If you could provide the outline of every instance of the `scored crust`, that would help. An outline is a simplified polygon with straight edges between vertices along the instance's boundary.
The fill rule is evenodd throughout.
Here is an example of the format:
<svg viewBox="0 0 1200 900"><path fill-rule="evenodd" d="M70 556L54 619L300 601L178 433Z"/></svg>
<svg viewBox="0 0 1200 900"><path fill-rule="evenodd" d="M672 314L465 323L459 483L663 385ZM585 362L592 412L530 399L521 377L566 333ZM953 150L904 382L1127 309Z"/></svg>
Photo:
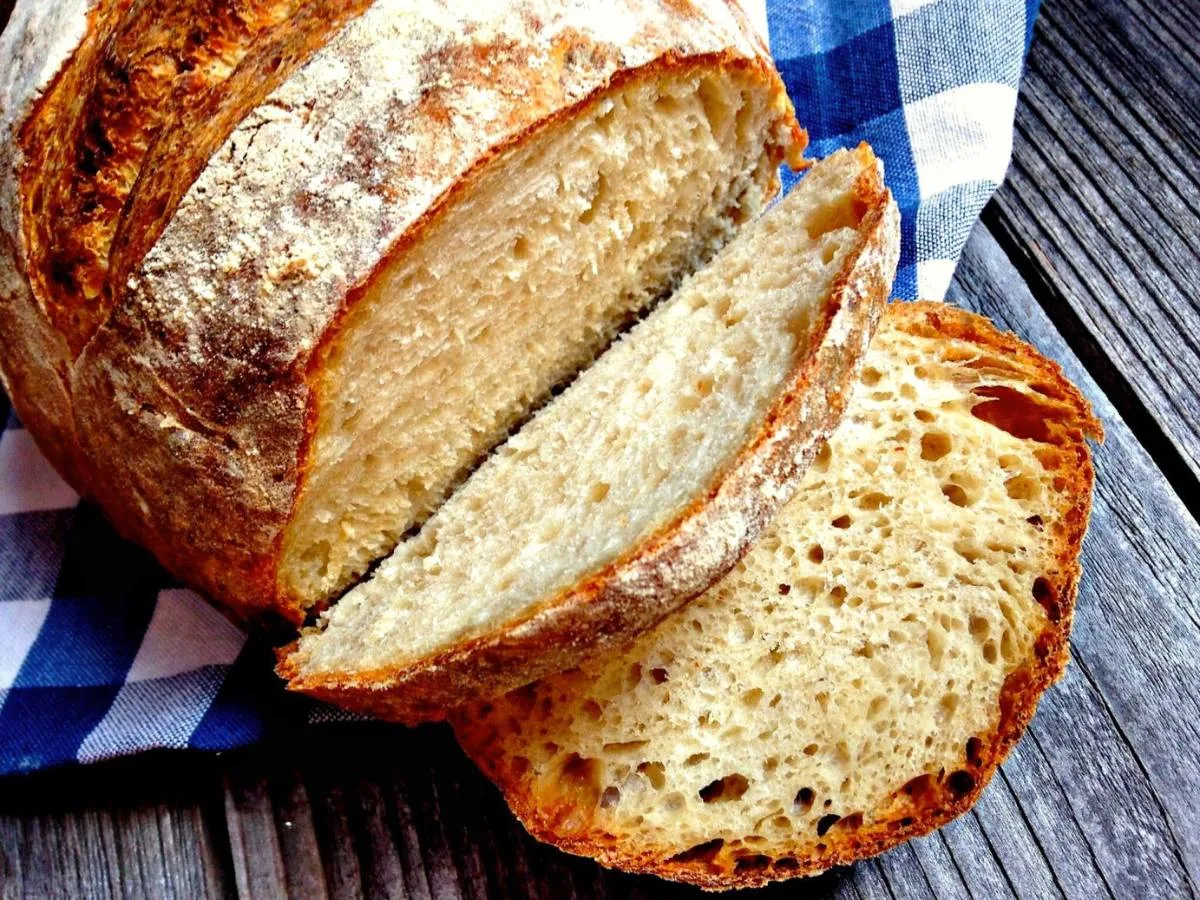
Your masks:
<svg viewBox="0 0 1200 900"><path fill-rule="evenodd" d="M95 310L44 296L33 234L40 225L27 210L44 185L26 183L30 171L61 154L31 154L19 138L38 117L78 118L81 111L56 98L55 88L73 77L87 84L119 25L145 7L125 0L77 0L19 6L0 46L5 143L0 151L0 330L0 370L19 414L51 459L79 492L98 501L121 532L150 548L166 567L244 616L272 610L296 624L314 598L292 596L279 581L280 546L304 481L317 413L318 368L347 311L386 263L416 239L439 212L466 195L483 166L537 132L592 107L608 89L633 79L652 79L693 68L739 76L768 96L778 118L763 150L797 164L806 141L765 48L731 0L587 2L566 7L551 0L507 0L500 4L388 2L338 4L323 15L362 15L343 28L326 29L312 17L277 17L224 84L198 84L193 72L156 103L172 111L146 156L114 237L112 295ZM173 47L192 24L169 11L153 21ZM262 103L255 90L296 66ZM217 131L184 140L193 124L212 120ZM284 0L259 0L248 9L291 9ZM246 100L223 105L228 91ZM197 159L178 157L182 145ZM288 35L307 34L295 47Z"/></svg>
<svg viewBox="0 0 1200 900"><path fill-rule="evenodd" d="M711 586L740 559L787 499L822 441L834 430L847 402L847 391L882 314L897 261L900 218L873 154L864 144L856 152L863 170L853 186L855 207L861 212L858 241L836 279L807 346L796 350L796 365L767 412L760 430L688 509L609 565L550 599L524 618L410 665L353 674L341 673L305 676L292 658L296 645L281 649L279 671L291 688L366 714L410 723L444 718L452 709L472 699L495 695L617 648Z"/></svg>
<svg viewBox="0 0 1200 900"><path fill-rule="evenodd" d="M556 804L538 798L531 771L494 747L491 731L466 708L451 717L461 744L483 772L498 785L511 809L533 836L574 854L590 857L609 867L687 882L709 890L755 887L780 879L812 875L871 856L937 829L970 809L1026 728L1044 691L1061 677L1069 657L1068 642L1080 574L1079 556L1090 515L1094 472L1087 438L1102 440L1102 430L1086 400L1066 378L1060 367L1011 334L1003 333L983 317L935 302L893 303L886 313L890 325L910 335L932 339L965 341L998 353L1022 370L1027 383L1037 388L1037 422L1001 401L977 405L979 417L1017 433L1027 430L1064 451L1061 520L1053 551L1054 566L1042 574L1036 598L1046 611L1045 625L1033 643L1034 658L1007 675L998 699L998 717L993 727L969 747L965 767L952 778L938 779L918 796L899 787L882 808L876 810L877 820L853 829L831 829L814 853L785 846L761 847L757 865L743 867L702 852L679 854L677 847L631 846L629 842L589 824L590 809L575 808L568 791ZM561 827L569 817L572 828Z"/></svg>

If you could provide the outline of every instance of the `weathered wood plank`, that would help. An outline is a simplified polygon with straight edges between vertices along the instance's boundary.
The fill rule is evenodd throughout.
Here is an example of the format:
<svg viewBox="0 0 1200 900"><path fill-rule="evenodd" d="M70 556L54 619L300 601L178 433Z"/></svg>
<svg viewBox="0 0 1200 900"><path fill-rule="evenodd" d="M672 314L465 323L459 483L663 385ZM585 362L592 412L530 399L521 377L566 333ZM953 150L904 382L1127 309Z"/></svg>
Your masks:
<svg viewBox="0 0 1200 900"><path fill-rule="evenodd" d="M219 772L215 760L179 755L157 754L94 767L44 772L33 776L6 779L0 792L0 888L4 897L162 898L219 898L233 892L223 864L224 824L212 807L219 788Z"/></svg>
<svg viewBox="0 0 1200 900"><path fill-rule="evenodd" d="M987 218L1007 249L1018 254L1023 275L1044 290L1052 317L1195 513L1200 507L1200 325L1200 235L1195 227L1200 207L1200 58L1194 48L1200 6L1194 2L1163 4L1149 0L1048 0L1044 5L1023 82L1010 178Z"/></svg>

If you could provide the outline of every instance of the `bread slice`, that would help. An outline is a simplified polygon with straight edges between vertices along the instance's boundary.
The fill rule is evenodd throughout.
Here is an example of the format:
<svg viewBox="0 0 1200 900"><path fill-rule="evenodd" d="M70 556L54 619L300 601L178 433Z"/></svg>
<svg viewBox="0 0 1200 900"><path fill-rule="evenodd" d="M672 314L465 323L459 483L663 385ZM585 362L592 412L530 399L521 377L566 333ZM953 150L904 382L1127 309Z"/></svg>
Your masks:
<svg viewBox="0 0 1200 900"><path fill-rule="evenodd" d="M74 487L101 505L122 534L143 543L172 571L247 617L273 610L298 625L308 609L335 597L428 515L489 450L606 346L625 325L707 259L775 196L781 161L801 165L805 138L764 44L729 0L621 0L508 0L172 1L32 0L18 4L0 39L0 375L23 421Z"/></svg>
<svg viewBox="0 0 1200 900"><path fill-rule="evenodd" d="M1086 402L1055 365L978 316L938 304L892 304L880 326L846 416L773 526L727 578L621 652L465 710L454 718L458 737L534 836L613 867L665 876L713 889L757 885L853 862L940 826L968 809L1029 722L1040 695L1063 671L1094 476L1086 438L1102 434Z"/></svg>
<svg viewBox="0 0 1200 900"><path fill-rule="evenodd" d="M371 714L407 721L438 718L466 700L497 694L619 645L710 585L734 564L795 487L798 477L843 410L845 391L884 305L898 256L898 214L875 157L866 146L821 161L788 198L756 222L512 438L457 491L414 538L403 543L368 581L347 593L285 658L280 668L292 688Z"/></svg>

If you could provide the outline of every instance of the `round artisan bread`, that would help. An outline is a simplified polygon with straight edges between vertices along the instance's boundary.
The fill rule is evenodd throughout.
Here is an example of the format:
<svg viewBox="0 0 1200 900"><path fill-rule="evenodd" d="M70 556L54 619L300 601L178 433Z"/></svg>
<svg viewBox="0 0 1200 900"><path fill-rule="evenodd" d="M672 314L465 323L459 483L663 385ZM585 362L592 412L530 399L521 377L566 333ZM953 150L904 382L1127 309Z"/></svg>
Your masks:
<svg viewBox="0 0 1200 900"><path fill-rule="evenodd" d="M191 0L144 4L123 0L18 1L0 46L0 373L20 417L73 487L100 504L123 533L149 547L168 568L243 614L273 610L293 622L339 593L432 512L464 475L560 384L591 363L624 324L706 261L777 192L779 163L799 164L805 140L764 47L734 2L389 0L325 3L273 0L220 4Z"/></svg>

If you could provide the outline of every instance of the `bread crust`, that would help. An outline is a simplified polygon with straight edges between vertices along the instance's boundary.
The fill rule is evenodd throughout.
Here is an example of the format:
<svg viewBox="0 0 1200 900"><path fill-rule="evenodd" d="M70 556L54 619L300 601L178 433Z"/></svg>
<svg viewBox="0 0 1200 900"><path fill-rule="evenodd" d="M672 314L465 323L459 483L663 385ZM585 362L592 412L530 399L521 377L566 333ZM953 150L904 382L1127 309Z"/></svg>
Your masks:
<svg viewBox="0 0 1200 900"><path fill-rule="evenodd" d="M916 336L967 341L1002 356L1024 370L1028 383L1038 385L1038 405L1057 416L1046 420L1049 441L1071 457L1060 469L1066 483L1061 496L1069 498L1055 534L1054 568L1042 575L1046 588L1038 598L1047 612L1046 624L1034 643L1035 662L1012 671L1001 688L997 723L953 775L943 772L933 789L915 799L899 788L877 821L850 830L833 825L815 856L805 847L765 849L755 865L742 867L706 854L677 854L677 848L643 847L635 852L616 836L585 827L568 834L559 829L561 810L537 803L525 773L503 755L489 753L485 734L473 732L471 719L463 714L453 722L464 750L501 791L516 816L534 837L574 854L590 857L609 867L686 882L710 891L762 886L777 880L818 874L836 866L848 865L934 831L969 810L1027 727L1045 690L1061 677L1069 658L1068 642L1080 574L1079 556L1090 515L1094 474L1088 439L1103 440L1102 429L1086 400L1057 365L1011 334L1003 333L984 317L935 302L896 303L889 305L886 316L897 329Z"/></svg>
<svg viewBox="0 0 1200 900"><path fill-rule="evenodd" d="M304 482L320 404L320 364L338 339L340 324L380 269L417 239L435 216L467 194L482 169L508 149L598 101L604 91L636 78L654 79L692 68L736 74L771 97L777 116L774 152L798 154L805 142L765 48L730 0L588 2L569 6L549 0L507 0L499 4L376 0L261 102L221 111L232 132L207 162L162 176L190 185L143 260L137 237L164 217L156 171L144 170L130 208L148 221L122 222L117 235L118 273L110 309L81 335L63 335L30 267L30 229L21 179L31 163L13 140L4 151L0 201L4 256L0 281L0 369L20 415L52 460L79 492L98 501L121 533L147 546L169 569L246 617L269 609L296 623L314 598L291 596L278 576L282 541ZM6 138L17 135L56 80L107 41L109 18L122 16L128 0L75 0L70 3L20 5L0 50L0 66L13 73L5 86ZM180 122L210 106L189 102ZM51 109L48 114L67 117L78 111Z"/></svg>
<svg viewBox="0 0 1200 900"><path fill-rule="evenodd" d="M842 416L851 383L884 308L897 262L900 218L873 153L864 145L857 152L864 171L854 186L855 203L863 210L857 245L836 278L828 301L807 345L796 349L796 364L764 418L760 430L689 508L615 561L552 598L521 619L411 665L353 674L304 675L292 657L296 645L281 650L279 671L292 689L377 717L411 723L441 719L463 702L498 694L618 648L702 592L733 567L790 496L801 474Z"/></svg>

